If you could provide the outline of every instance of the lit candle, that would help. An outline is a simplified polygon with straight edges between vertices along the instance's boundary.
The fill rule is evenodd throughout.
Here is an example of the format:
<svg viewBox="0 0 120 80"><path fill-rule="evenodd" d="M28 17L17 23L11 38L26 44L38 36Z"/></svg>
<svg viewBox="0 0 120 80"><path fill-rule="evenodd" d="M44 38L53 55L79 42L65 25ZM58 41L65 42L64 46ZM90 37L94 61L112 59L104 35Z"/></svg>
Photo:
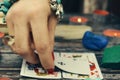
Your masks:
<svg viewBox="0 0 120 80"><path fill-rule="evenodd" d="M73 16L71 17L70 17L69 21L72 23L80 24L84 24L89 20L87 18L80 16Z"/></svg>
<svg viewBox="0 0 120 80"><path fill-rule="evenodd" d="M4 37L4 33L0 32L0 46L3 44L2 39Z"/></svg>

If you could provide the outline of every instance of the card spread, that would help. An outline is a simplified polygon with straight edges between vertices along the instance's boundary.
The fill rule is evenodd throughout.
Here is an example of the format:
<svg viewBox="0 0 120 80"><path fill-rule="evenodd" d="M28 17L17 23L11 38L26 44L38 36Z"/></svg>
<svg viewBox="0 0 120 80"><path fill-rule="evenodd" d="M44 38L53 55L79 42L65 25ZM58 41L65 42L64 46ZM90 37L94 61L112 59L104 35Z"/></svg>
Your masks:
<svg viewBox="0 0 120 80"><path fill-rule="evenodd" d="M27 65L25 60L23 60L21 71L20 75L23 76L34 78L38 78L47 79L60 79L61 77L61 72L57 72L53 75L49 74L51 75L49 75L45 73L43 72L45 72L42 68L38 68L39 72L42 72L42 74L37 74L36 71L32 70L30 70L28 69L28 65Z"/></svg>
<svg viewBox="0 0 120 80"><path fill-rule="evenodd" d="M89 78L94 79L98 78L103 79L103 77L100 69L98 64L94 53L70 53L56 52L54 53L55 59L55 66L60 69L56 71L58 72L54 72L56 73L52 75L49 75L43 72L46 72L41 68L36 69L39 70L37 71L44 73L42 74L37 74L35 70L29 70L25 60L23 60L21 71L20 75L23 76L35 78L48 79L59 79L63 78L74 79L84 79Z"/></svg>
<svg viewBox="0 0 120 80"><path fill-rule="evenodd" d="M67 72L75 73L76 74L80 74L89 75L90 74L89 71L90 73L89 63L86 56L82 55L72 54L67 55L66 53L62 53L60 57L59 55L57 58L57 54L55 54L56 58L55 56L55 65L59 68Z"/></svg>

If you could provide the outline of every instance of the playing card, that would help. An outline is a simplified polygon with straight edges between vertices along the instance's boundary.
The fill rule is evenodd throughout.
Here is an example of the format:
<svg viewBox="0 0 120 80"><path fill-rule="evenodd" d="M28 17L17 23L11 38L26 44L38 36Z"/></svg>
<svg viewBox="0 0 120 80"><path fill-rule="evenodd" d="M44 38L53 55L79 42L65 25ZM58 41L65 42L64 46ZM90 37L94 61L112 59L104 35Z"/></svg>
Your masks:
<svg viewBox="0 0 120 80"><path fill-rule="evenodd" d="M20 75L23 76L35 78L46 79L61 79L65 78L70 79L76 79L80 80L81 79L85 79L90 78L92 80L98 80L103 79L103 77L101 71L97 62L97 60L94 53L67 53L69 52L63 53L64 52L60 53L62 52L56 52L54 53L55 59L55 65L60 69L57 69L57 73L56 71L54 75L51 75L45 74L45 72L41 67L36 69L37 70L29 70L25 60L23 60L21 71ZM38 74L38 72L40 72L43 74Z"/></svg>
<svg viewBox="0 0 120 80"><path fill-rule="evenodd" d="M90 78L98 78L103 79L103 75L102 74L99 66L96 58L94 53L89 53L91 54L86 54L86 55L88 58L90 69Z"/></svg>
<svg viewBox="0 0 120 80"><path fill-rule="evenodd" d="M74 53L65 53L67 54L63 56L67 57L72 57L70 56L74 54L74 57L80 57L80 55L86 57L87 57L88 62L90 71L89 74L90 75L86 75L82 74L84 75L80 74L75 74L67 72L62 71L62 73L63 77L69 79L67 78L72 79L79 79L77 80L82 79L90 78L92 80L92 79L95 80L99 80L103 79L103 75L102 75L101 71L97 62L97 60L94 53L76 53L78 54ZM85 69L84 67L83 69ZM61 54L62 54L62 53L61 52ZM68 55L69 56L67 56L67 55Z"/></svg>
<svg viewBox="0 0 120 80"><path fill-rule="evenodd" d="M90 73L89 63L86 56L81 55L79 54L80 55L76 54L72 54L60 53L62 54L59 53L55 59L55 65L62 70L66 71L67 72L78 74L89 75ZM59 56L61 57L58 57Z"/></svg>
<svg viewBox="0 0 120 80"><path fill-rule="evenodd" d="M36 78L47 79L60 79L61 77L61 72L55 72L55 74L54 75L50 74L43 73L46 72L41 68L36 69L40 72L41 72L41 74L37 74L35 70L30 70L28 69L28 65L27 65L25 60L23 60L21 71L20 75L23 76Z"/></svg>

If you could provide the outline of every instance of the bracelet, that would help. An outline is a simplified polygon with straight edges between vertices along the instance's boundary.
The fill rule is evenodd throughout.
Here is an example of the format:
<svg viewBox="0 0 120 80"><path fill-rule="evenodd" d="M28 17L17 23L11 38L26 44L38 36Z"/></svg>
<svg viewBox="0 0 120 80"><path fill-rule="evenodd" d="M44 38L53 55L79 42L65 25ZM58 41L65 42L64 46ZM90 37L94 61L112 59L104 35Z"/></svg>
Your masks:
<svg viewBox="0 0 120 80"><path fill-rule="evenodd" d="M55 14L57 16L58 20L61 20L63 18L64 10L63 12L63 7L61 3L61 0L50 0L50 5L51 9ZM9 9L15 2L20 1L18 0L3 0L3 2L0 2L0 11L4 13L6 15Z"/></svg>
<svg viewBox="0 0 120 80"><path fill-rule="evenodd" d="M0 11L2 12L6 15L10 7L17 1L19 0L3 0L3 2L0 2Z"/></svg>
<svg viewBox="0 0 120 80"><path fill-rule="evenodd" d="M56 16L57 16L58 20L61 20L62 19L64 14L63 7L61 3L61 0L50 0L50 6L53 11L54 11Z"/></svg>

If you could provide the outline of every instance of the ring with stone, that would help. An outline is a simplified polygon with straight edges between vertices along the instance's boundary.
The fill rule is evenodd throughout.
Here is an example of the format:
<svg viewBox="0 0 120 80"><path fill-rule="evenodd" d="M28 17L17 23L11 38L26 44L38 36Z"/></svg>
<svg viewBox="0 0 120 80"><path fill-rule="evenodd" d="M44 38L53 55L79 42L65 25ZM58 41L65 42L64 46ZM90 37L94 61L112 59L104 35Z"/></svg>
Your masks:
<svg viewBox="0 0 120 80"><path fill-rule="evenodd" d="M5 35L7 36L4 36L3 41L5 45L11 46L15 43L14 36L9 35Z"/></svg>

